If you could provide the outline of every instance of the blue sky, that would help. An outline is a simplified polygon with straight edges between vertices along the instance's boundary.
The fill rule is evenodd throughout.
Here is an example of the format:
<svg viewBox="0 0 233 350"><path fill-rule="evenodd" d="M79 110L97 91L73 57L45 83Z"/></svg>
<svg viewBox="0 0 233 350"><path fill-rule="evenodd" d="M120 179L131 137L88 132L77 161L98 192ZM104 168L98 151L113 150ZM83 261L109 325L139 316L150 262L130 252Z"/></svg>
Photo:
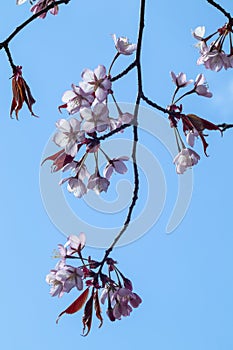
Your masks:
<svg viewBox="0 0 233 350"><path fill-rule="evenodd" d="M0 114L3 133L0 141L2 164L1 180L2 262L1 312L2 346L7 350L21 349L30 350L72 347L86 349L96 346L109 346L113 350L125 347L141 349L144 345L162 350L209 350L232 349L233 304L232 205L232 130L227 131L222 138L218 132L209 132L209 158L204 156L201 145L197 143L196 151L202 156L193 173L194 178L191 203L180 225L170 234L166 234L166 227L176 200L178 188L178 180L171 156L162 142L143 130L139 130L140 146L151 152L165 178L166 196L163 209L155 225L136 241L116 249L112 255L119 263L119 267L125 275L133 281L135 291L142 297L143 303L128 317L112 324L105 316L103 328L99 329L95 319L89 337L82 338L81 312L72 316L64 315L57 326L55 321L58 314L78 296L74 290L60 299L51 298L45 276L56 263L52 257L56 244L65 242L65 236L50 219L43 204L40 189L40 164L48 141L55 130L55 123L61 116L57 109L64 91L70 88L71 83L79 84L81 71L85 68L95 68L99 63L108 66L115 52L111 34L126 35L134 43L137 35L139 1L73 1L67 6L61 6L59 16L48 15L45 20L36 20L21 32L10 44L14 62L23 66L23 74L37 101L33 108L39 119L31 117L26 107L19 114L19 121L10 119L9 114L11 99L11 71L4 52L0 54L1 80ZM183 102L185 113L194 113L215 123L227 122L232 124L233 82L231 71L210 72L195 64L198 57L190 31L199 25L205 25L209 34L225 23L225 18L205 1L197 0L191 4L186 1L168 1L158 2L147 0L145 28L142 52L143 81L145 94L165 108L170 102L174 87L169 72L186 72L188 79L195 78L198 73L205 73L213 99L189 95ZM126 208L114 216L101 214L91 208L91 202L76 200L63 192L72 209L94 228L104 226L110 228L120 226L126 213ZM1 4L1 41L30 14L28 3L18 7L13 0ZM133 70L128 76L112 86L117 100L126 103L134 103L136 90L136 76ZM150 190L147 179L153 177L156 185L158 174L152 166L148 174L141 172L140 198L133 218L140 217ZM131 62L132 57L120 57L113 70L113 74L118 73ZM104 202L117 200L116 185L120 179L120 175L114 181L108 195L103 196ZM86 254L101 260L104 250L86 246ZM221 1L222 5L233 14L232 1ZM120 136L130 139L130 130ZM153 200L147 209L154 213ZM158 200L155 192L154 202L155 208ZM125 179L131 180L130 170ZM69 118L64 110L62 117Z"/></svg>

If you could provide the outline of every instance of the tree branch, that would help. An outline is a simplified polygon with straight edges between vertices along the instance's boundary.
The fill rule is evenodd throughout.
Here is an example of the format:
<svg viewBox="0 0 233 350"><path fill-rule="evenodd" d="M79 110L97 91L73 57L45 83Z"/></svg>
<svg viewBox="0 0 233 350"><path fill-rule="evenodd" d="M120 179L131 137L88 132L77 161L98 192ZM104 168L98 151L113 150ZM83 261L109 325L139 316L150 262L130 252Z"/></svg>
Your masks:
<svg viewBox="0 0 233 350"><path fill-rule="evenodd" d="M206 1L217 9L225 15L223 16L226 16L229 20L230 22L232 19L232 18L229 12L226 12L226 10L222 8L219 4L212 0L208 0Z"/></svg>
<svg viewBox="0 0 233 350"><path fill-rule="evenodd" d="M52 3L42 10L37 13L33 15L28 19L16 28L4 41L0 43L0 49L2 49L6 44L8 45L11 40L25 27L30 23L41 15L47 12L55 6L58 5L63 4L67 4L72 0L60 0L58 1L54 1L56 2Z"/></svg>
<svg viewBox="0 0 233 350"><path fill-rule="evenodd" d="M218 126L221 130L223 132L228 129L233 128L233 124L229 124L223 123L221 124L218 125Z"/></svg>

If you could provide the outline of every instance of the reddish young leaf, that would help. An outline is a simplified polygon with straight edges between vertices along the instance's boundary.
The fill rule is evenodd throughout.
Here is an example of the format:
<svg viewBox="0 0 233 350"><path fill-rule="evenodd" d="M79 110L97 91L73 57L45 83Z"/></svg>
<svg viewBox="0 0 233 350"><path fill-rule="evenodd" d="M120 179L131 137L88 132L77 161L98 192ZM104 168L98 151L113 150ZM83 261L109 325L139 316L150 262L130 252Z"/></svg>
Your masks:
<svg viewBox="0 0 233 350"><path fill-rule="evenodd" d="M96 316L100 321L99 328L101 327L103 323L103 319L101 315L101 310L99 300L98 294L98 290L96 290L94 294L94 306L96 314Z"/></svg>
<svg viewBox="0 0 233 350"><path fill-rule="evenodd" d="M189 114L187 115L182 115L182 117L183 129L184 133L188 130L192 130L195 128L199 134L200 138L201 138L205 155L207 156L206 150L208 146L208 144L205 139L205 136L208 136L203 134L203 130L207 129L210 130L218 130L222 133L221 129L216 125L208 121L193 114Z"/></svg>
<svg viewBox="0 0 233 350"><path fill-rule="evenodd" d="M87 299L89 291L89 288L87 288L70 306L66 309L60 313L56 321L57 324L60 318L64 313L71 314L75 313L81 309L85 303Z"/></svg>
<svg viewBox="0 0 233 350"><path fill-rule="evenodd" d="M218 130L222 133L219 127L215 124L205 119L199 117L193 114L191 114L186 115L186 116L191 123L195 128L198 132L205 130L203 129L214 130Z"/></svg>
<svg viewBox="0 0 233 350"><path fill-rule="evenodd" d="M10 116L12 117L13 110L15 113L17 121L18 119L18 114L22 107L24 102L26 103L29 110L33 116L37 117L34 113L32 109L32 105L36 102L31 93L30 89L28 85L22 76L22 67L20 66L16 66L14 72L12 79L12 91L13 95L11 107L10 112Z"/></svg>
<svg viewBox="0 0 233 350"><path fill-rule="evenodd" d="M73 160L75 158L65 153L64 149L63 149L58 152L44 159L41 164L42 165L48 160L52 160L53 162L51 169L52 172L56 172L63 168L65 165L71 163Z"/></svg>
<svg viewBox="0 0 233 350"><path fill-rule="evenodd" d="M93 305L94 289L95 288L93 288L91 297L90 297L85 306L84 313L82 320L84 326L83 329L83 336L87 336L89 333L91 328L92 322ZM87 330L86 333L84 333L86 328L87 326Z"/></svg>
<svg viewBox="0 0 233 350"><path fill-rule="evenodd" d="M50 160L54 161L55 160L59 157L58 156L62 154L63 152L64 154L64 150L63 149L54 154L50 156L49 156L42 161L41 165L42 165L46 162L44 161Z"/></svg>

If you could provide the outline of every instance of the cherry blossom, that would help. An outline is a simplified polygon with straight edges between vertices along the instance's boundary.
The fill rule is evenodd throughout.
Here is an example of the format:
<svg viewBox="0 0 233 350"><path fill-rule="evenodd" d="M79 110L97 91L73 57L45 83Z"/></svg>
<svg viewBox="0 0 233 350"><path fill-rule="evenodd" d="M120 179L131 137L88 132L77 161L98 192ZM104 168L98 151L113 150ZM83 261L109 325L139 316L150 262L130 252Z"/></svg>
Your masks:
<svg viewBox="0 0 233 350"><path fill-rule="evenodd" d="M195 142L195 137L196 139L199 135L199 133L195 128L193 129L188 131L187 135L186 136L186 140L189 146L193 147Z"/></svg>
<svg viewBox="0 0 233 350"><path fill-rule="evenodd" d="M109 180L113 172L114 171L118 172L116 173L124 174L127 172L127 168L124 162L129 160L129 157L125 156L124 156L117 158L112 158L114 159L110 160L109 161L105 168L103 172L104 177L108 179Z"/></svg>
<svg viewBox="0 0 233 350"><path fill-rule="evenodd" d="M194 90L198 95L211 98L213 95L212 93L208 91L207 83L205 82L205 78L203 74L198 74L198 76L196 78L194 85Z"/></svg>
<svg viewBox="0 0 233 350"><path fill-rule="evenodd" d="M67 241L64 246L64 247L68 247L72 250L70 251L75 251L75 252L79 250L79 249L83 249L85 245L86 241L86 237L84 233L82 231L79 235L79 236L73 234L68 236Z"/></svg>
<svg viewBox="0 0 233 350"><path fill-rule="evenodd" d="M115 290L113 293L112 289L105 288L102 294L100 299L102 303L104 303L108 295L108 293L111 301L111 309L109 307L107 314L112 322L116 319L120 320L122 316L127 317L125 316L129 316L133 309L131 308L137 308L140 304L142 301L140 297L135 293L130 290L130 289L122 287L123 288L115 288ZM109 311L112 309L112 311L109 315Z"/></svg>
<svg viewBox="0 0 233 350"><path fill-rule="evenodd" d="M59 280L56 277L56 270L51 270L49 274L47 274L46 278L46 282L51 286L50 290L50 294L52 297L55 296L62 297L63 293L64 295L63 287L63 283Z"/></svg>
<svg viewBox="0 0 233 350"><path fill-rule="evenodd" d="M85 184L84 183L80 178L74 177L68 177L70 178L66 178L62 180L61 180L59 184L61 185L65 183L66 182L68 182L67 187L68 192L73 193L73 194L76 198L80 198L87 193L87 189Z"/></svg>
<svg viewBox="0 0 233 350"><path fill-rule="evenodd" d="M73 157L76 155L77 151L77 142L82 142L84 139L84 132L80 130L80 128L81 122L74 118L72 118L68 120L64 119L61 119L56 122L56 127L57 127L59 131L54 134L53 140L56 145L65 149L65 153L72 156Z"/></svg>
<svg viewBox="0 0 233 350"><path fill-rule="evenodd" d="M192 35L193 35L195 39L200 40L202 40L204 38L205 32L205 26L198 26L198 28L197 26L193 32L192 30Z"/></svg>
<svg viewBox="0 0 233 350"><path fill-rule="evenodd" d="M90 107L94 100L94 96L91 94L85 93L80 87L73 84L72 85L72 89L74 90L66 90L62 97L62 101L66 104L59 106L59 110L62 108L66 108L69 114L74 114L80 111L80 109L86 107Z"/></svg>
<svg viewBox="0 0 233 350"><path fill-rule="evenodd" d="M83 81L79 83L79 85L85 93L89 94L93 93L96 98L99 102L103 102L104 101L111 90L111 83L110 79L106 74L106 68L102 65L98 65L98 67L94 69L94 71L87 69L84 70L81 75Z"/></svg>
<svg viewBox="0 0 233 350"><path fill-rule="evenodd" d="M112 37L116 48L119 53L125 55L130 55L137 49L137 45L135 44L130 43L127 37L121 37L117 38L115 33L114 35L113 33Z"/></svg>
<svg viewBox="0 0 233 350"><path fill-rule="evenodd" d="M183 148L176 156L173 161L176 165L176 172L179 174L183 174L186 170L187 169L197 164L200 159L200 156L194 151L188 148Z"/></svg>
<svg viewBox="0 0 233 350"><path fill-rule="evenodd" d="M79 290L83 290L83 279L82 281L83 274L82 270L80 268L76 268L72 266L66 265L65 265L61 267L62 268L51 270L50 272L46 277L46 281L51 287L50 292L51 296L55 296L62 297L64 293L69 293L71 289L75 287Z"/></svg>
<svg viewBox="0 0 233 350"><path fill-rule="evenodd" d="M65 265L63 268L58 270L56 274L56 280L60 281L63 285L63 293L69 293L71 289L75 287L79 290L83 290L83 283L82 276L83 278L83 273L81 269L77 267L78 268L69 265Z"/></svg>
<svg viewBox="0 0 233 350"><path fill-rule="evenodd" d="M119 122L122 124L130 124L134 118L134 115L128 112L127 112L120 114L118 120L119 118Z"/></svg>
<svg viewBox="0 0 233 350"><path fill-rule="evenodd" d="M170 73L173 81L179 89L180 88L185 87L193 82L193 80L192 79L187 81L186 76L186 74L182 72L180 72L177 76L172 70Z"/></svg>
<svg viewBox="0 0 233 350"><path fill-rule="evenodd" d="M88 183L87 188L92 190L97 194L99 195L102 192L107 192L107 190L110 184L109 180L107 178L100 176L99 172L97 171L92 175L91 175L88 181Z"/></svg>
<svg viewBox="0 0 233 350"><path fill-rule="evenodd" d="M192 33L195 39L199 40L199 42L196 46L199 48L200 56L197 61L197 65L204 64L205 68L218 72L223 68L225 69L232 68L233 58L232 52L233 52L231 35L232 29L232 24L229 22L212 34L205 38L204 39L205 30L204 26L197 27ZM227 55L223 49L223 44L227 37L229 37L230 47L230 51ZM207 41L215 35L218 35L217 39L208 46Z"/></svg>
<svg viewBox="0 0 233 350"><path fill-rule="evenodd" d="M82 128L83 126L83 128L86 132L91 133L95 131L101 132L107 129L108 128L110 123L109 118L109 112L108 108L105 104L101 103L97 103L93 108L93 111L89 108L85 108L80 111L80 114L84 121Z"/></svg>

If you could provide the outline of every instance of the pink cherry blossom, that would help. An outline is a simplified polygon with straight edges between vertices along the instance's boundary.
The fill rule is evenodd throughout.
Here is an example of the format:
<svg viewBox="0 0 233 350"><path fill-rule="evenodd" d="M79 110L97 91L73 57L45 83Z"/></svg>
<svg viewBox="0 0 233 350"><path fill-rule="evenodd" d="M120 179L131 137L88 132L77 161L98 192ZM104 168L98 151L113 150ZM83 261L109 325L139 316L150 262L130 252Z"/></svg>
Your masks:
<svg viewBox="0 0 233 350"><path fill-rule="evenodd" d="M173 163L176 164L176 172L179 174L183 174L186 170L187 169L192 167L192 166L197 164L200 159L200 156L194 151L188 148L185 148L181 150L175 158L174 157Z"/></svg>
<svg viewBox="0 0 233 350"><path fill-rule="evenodd" d="M124 113L118 116L120 117L118 118L122 125L123 124L130 124L134 118L134 115L130 113L126 112Z"/></svg>
<svg viewBox="0 0 233 350"><path fill-rule="evenodd" d="M55 277L57 272L56 270L51 270L49 274L47 274L46 278L46 282L51 286L50 290L50 294L52 297L55 296L61 297L64 293L63 288L63 283Z"/></svg>
<svg viewBox="0 0 233 350"><path fill-rule="evenodd" d="M80 130L80 128L81 122L74 118L72 118L68 120L64 119L61 119L56 122L56 127L57 127L59 131L54 134L53 141L54 141L56 145L65 149L65 153L72 156L73 157L76 155L77 151L77 143L83 141L85 137L84 136L84 132Z"/></svg>
<svg viewBox="0 0 233 350"><path fill-rule="evenodd" d="M124 174L127 172L127 168L124 162L129 160L129 157L125 156L123 156L118 158L114 158L111 160L109 160L109 162L106 166L103 172L104 177L105 177L109 180L113 172L114 171L118 172L116 173Z"/></svg>
<svg viewBox="0 0 233 350"><path fill-rule="evenodd" d="M97 172L94 173L94 174L90 176L88 183L87 188L92 190L97 194L99 195L102 192L107 192L107 190L110 184L109 180L107 178L100 176L101 175Z"/></svg>
<svg viewBox="0 0 233 350"><path fill-rule="evenodd" d="M107 129L108 128L110 123L109 118L109 111L107 107L104 103L98 103L93 107L93 111L89 108L85 108L80 111L80 114L84 121L82 128L83 126L83 128L86 132L91 133L95 131L101 132Z"/></svg>
<svg viewBox="0 0 233 350"><path fill-rule="evenodd" d="M85 245L86 241L86 237L84 233L82 231L79 235L79 236L73 234L68 237L67 240L67 241L64 246L65 248L68 247L72 250L70 251L75 251L75 252L79 249L83 249Z"/></svg>
<svg viewBox="0 0 233 350"><path fill-rule="evenodd" d="M76 198L80 198L87 193L87 190L86 186L83 181L79 178L75 177L70 177L68 178L63 179L58 183L61 185L65 183L66 182L68 182L67 187L68 192L73 193L73 194Z"/></svg>
<svg viewBox="0 0 233 350"><path fill-rule="evenodd" d="M218 72L219 71L223 68L225 69L232 68L232 55L228 55L222 50L217 48L213 42L209 47L204 40L199 42L198 46L200 52L200 56L197 61L198 66L199 65L204 64L205 68L208 69Z"/></svg>
<svg viewBox="0 0 233 350"><path fill-rule="evenodd" d="M187 81L186 76L186 74L181 72L177 75L172 71L170 73L173 81L179 89L180 88L185 87L193 82L193 80L192 79Z"/></svg>
<svg viewBox="0 0 233 350"><path fill-rule="evenodd" d="M191 130L189 130L186 136L186 140L189 146L193 147L195 142L195 137L196 139L199 135L199 132L195 129Z"/></svg>
<svg viewBox="0 0 233 350"><path fill-rule="evenodd" d="M103 102L104 101L111 90L111 83L110 79L106 74L106 68L102 65L98 65L98 67L93 71L89 69L85 69L81 74L83 81L79 83L79 85L85 93L90 94L94 93L94 94L96 98L99 102Z"/></svg>
<svg viewBox="0 0 233 350"><path fill-rule="evenodd" d="M135 44L131 44L128 39L127 37L121 37L117 38L115 33L112 36L115 46L117 50L120 54L129 55L130 55L137 49L137 45Z"/></svg>
<svg viewBox="0 0 233 350"><path fill-rule="evenodd" d="M193 147L195 142L195 137L196 139L199 135L198 131L195 129L191 130L189 130L186 136L186 140L189 146Z"/></svg>
<svg viewBox="0 0 233 350"><path fill-rule="evenodd" d="M86 107L90 107L94 100L94 96L84 92L80 87L73 84L72 85L72 89L74 90L66 90L62 97L62 101L66 104L59 106L59 109L64 108L66 108L69 114L74 114L80 111L80 109Z"/></svg>
<svg viewBox="0 0 233 350"><path fill-rule="evenodd" d="M137 294L126 288L120 288L114 292L111 298L112 303L114 304L113 309L113 316L117 319L121 319L121 316L129 316L132 310L132 307L137 308L140 304L142 301L140 297Z"/></svg>
<svg viewBox="0 0 233 350"><path fill-rule="evenodd" d="M199 26L193 31L192 32L192 36L193 34L194 38L198 40L202 40L204 38L205 32L205 26Z"/></svg>
<svg viewBox="0 0 233 350"><path fill-rule="evenodd" d="M83 273L81 269L77 267L78 268L69 265L65 265L63 268L58 270L56 274L56 280L60 281L63 285L63 292L69 293L71 289L75 287L79 290L82 290L83 288L83 283L82 276L83 278Z"/></svg>
<svg viewBox="0 0 233 350"><path fill-rule="evenodd" d="M209 91L208 90L207 84L205 80L205 78L203 74L198 74L198 76L196 78L194 85L194 91L199 95L206 97L212 97L213 94Z"/></svg>
<svg viewBox="0 0 233 350"><path fill-rule="evenodd" d="M36 4L31 7L31 13L32 11L34 15L35 14L46 8L49 5L53 4L56 1L54 0L39 0ZM59 9L57 5L55 5L51 10L50 8L50 13L54 15L57 15ZM47 12L46 12L39 16L41 18L45 18L47 14Z"/></svg>

